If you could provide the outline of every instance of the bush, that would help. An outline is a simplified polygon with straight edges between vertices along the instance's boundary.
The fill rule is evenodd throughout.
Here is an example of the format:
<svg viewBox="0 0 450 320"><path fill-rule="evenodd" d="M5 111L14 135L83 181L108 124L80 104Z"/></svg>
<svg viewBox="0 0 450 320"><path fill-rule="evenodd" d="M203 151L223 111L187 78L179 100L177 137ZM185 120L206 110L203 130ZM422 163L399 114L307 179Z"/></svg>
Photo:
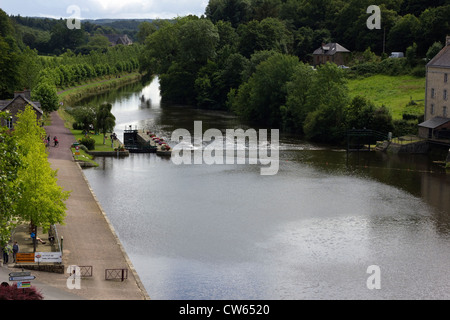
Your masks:
<svg viewBox="0 0 450 320"><path fill-rule="evenodd" d="M23 289L19 289L17 288L17 284L11 285L13 286L8 285L5 283L0 286L0 300L43 300L43 297L41 293L34 287Z"/></svg>
<svg viewBox="0 0 450 320"><path fill-rule="evenodd" d="M413 76L417 77L422 78L426 76L426 70L425 66L421 65L418 65L412 69L411 74Z"/></svg>
<svg viewBox="0 0 450 320"><path fill-rule="evenodd" d="M399 137L407 135L416 135L418 134L418 130L417 121L409 121L403 119L399 120L393 120L394 128L393 132L394 136Z"/></svg>
<svg viewBox="0 0 450 320"><path fill-rule="evenodd" d="M81 144L85 146L88 150L95 150L95 145L96 143L94 139L87 137L86 137L81 140Z"/></svg>

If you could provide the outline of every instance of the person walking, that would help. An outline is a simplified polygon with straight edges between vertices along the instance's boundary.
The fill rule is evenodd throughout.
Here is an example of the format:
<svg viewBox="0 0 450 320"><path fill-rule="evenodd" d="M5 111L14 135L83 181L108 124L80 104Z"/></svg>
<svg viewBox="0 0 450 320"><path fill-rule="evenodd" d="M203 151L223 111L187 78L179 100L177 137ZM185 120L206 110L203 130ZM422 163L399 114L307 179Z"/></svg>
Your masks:
<svg viewBox="0 0 450 320"><path fill-rule="evenodd" d="M14 243L12 253L13 251L13 262L16 263L16 258L17 254L19 251L19 246L16 240Z"/></svg>
<svg viewBox="0 0 450 320"><path fill-rule="evenodd" d="M5 245L2 250L3 252L3 264L8 264L9 260L9 254L7 245Z"/></svg>

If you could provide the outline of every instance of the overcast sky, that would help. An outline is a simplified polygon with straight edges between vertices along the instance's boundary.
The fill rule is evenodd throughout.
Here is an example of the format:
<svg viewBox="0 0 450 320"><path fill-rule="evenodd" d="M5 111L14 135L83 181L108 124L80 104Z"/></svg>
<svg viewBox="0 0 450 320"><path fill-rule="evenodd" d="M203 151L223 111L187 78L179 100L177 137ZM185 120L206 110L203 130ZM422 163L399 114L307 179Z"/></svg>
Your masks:
<svg viewBox="0 0 450 320"><path fill-rule="evenodd" d="M203 14L208 3L208 0L0 0L0 8L10 15L32 16L58 18L67 18L73 15L74 11L67 9L73 6L77 6L80 10L81 19L93 19L112 18L135 19L158 18L165 19L192 14L199 16Z"/></svg>

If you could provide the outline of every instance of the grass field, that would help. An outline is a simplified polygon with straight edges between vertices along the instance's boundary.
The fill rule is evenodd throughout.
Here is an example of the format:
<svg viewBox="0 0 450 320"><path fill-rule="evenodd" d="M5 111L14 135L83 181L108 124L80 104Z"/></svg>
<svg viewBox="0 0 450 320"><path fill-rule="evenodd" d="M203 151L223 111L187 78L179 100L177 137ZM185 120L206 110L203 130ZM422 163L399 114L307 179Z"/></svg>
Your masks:
<svg viewBox="0 0 450 320"><path fill-rule="evenodd" d="M95 145L95 150L91 150L93 151L104 152L110 152L116 150L114 149L120 147L120 142L115 140L114 144L114 148L112 148L111 140L110 139L108 134L104 145L103 142L103 135L101 134L97 135L93 134L90 134L89 137L95 140L96 144ZM85 136L82 131L83 130L75 130L71 129L72 134L74 135L77 141L78 141L84 138Z"/></svg>
<svg viewBox="0 0 450 320"><path fill-rule="evenodd" d="M420 115L424 113L425 85L425 78L419 78L411 76L394 76L377 75L366 78L360 79L349 80L348 85L351 97L359 95L368 98L378 106L384 105L389 108L394 119L401 119L404 113ZM417 105L407 106L412 99L417 103Z"/></svg>

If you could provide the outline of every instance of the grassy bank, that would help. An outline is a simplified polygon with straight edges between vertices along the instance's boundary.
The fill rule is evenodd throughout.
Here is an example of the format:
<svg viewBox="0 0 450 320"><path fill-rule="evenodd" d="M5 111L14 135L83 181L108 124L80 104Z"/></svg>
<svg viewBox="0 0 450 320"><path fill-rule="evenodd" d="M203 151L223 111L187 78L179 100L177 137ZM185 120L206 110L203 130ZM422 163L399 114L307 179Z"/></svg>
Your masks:
<svg viewBox="0 0 450 320"><path fill-rule="evenodd" d="M68 105L72 105L85 98L103 93L108 91L112 89L118 88L125 85L129 83L135 82L141 79L141 74L137 73L132 73L128 74L123 74L116 77L110 76L89 81L82 83L77 86L69 88L58 88L58 94L60 102L62 102L64 106Z"/></svg>
<svg viewBox="0 0 450 320"><path fill-rule="evenodd" d="M351 97L358 95L365 97L371 100L378 106L384 105L389 108L394 120L398 119L402 119L404 113L418 115L424 115L425 85L425 78L419 78L411 76L394 76L376 75L367 78L355 79L349 80L348 85ZM412 100L416 104L409 105Z"/></svg>

